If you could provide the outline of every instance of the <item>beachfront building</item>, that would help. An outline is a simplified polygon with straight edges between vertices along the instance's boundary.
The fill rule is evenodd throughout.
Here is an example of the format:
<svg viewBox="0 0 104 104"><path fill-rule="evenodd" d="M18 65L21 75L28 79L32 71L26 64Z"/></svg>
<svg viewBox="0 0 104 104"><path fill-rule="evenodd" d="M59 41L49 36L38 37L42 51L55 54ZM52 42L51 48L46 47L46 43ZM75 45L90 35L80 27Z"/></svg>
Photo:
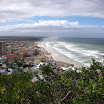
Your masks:
<svg viewBox="0 0 104 104"><path fill-rule="evenodd" d="M34 51L33 55L37 55L35 56L39 55L40 51L40 47L38 46L33 46L31 47Z"/></svg>
<svg viewBox="0 0 104 104"><path fill-rule="evenodd" d="M0 56L5 55L6 55L7 51L6 53L6 42L4 41L0 41Z"/></svg>

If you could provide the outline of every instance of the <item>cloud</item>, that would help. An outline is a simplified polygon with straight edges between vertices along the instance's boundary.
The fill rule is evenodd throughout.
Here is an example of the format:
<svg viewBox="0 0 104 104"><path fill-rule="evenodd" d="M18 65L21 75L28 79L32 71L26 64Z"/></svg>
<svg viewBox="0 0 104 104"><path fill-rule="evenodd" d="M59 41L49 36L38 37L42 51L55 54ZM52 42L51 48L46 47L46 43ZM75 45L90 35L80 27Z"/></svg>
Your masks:
<svg viewBox="0 0 104 104"><path fill-rule="evenodd" d="M12 21L24 19L35 16L63 16L61 17L66 16L75 16L73 15L82 16L86 16L95 17L104 18L104 8L103 3L104 5L104 0L0 0L0 22Z"/></svg>
<svg viewBox="0 0 104 104"><path fill-rule="evenodd" d="M0 29L0 36L5 36L3 35L10 36L22 36L20 35L25 36L64 36L79 37L104 37L103 35L104 31L104 26L82 26L77 22L79 21L74 22L70 22L65 20L49 20L47 21L39 21L34 23L28 24L19 24L15 25L1 26Z"/></svg>

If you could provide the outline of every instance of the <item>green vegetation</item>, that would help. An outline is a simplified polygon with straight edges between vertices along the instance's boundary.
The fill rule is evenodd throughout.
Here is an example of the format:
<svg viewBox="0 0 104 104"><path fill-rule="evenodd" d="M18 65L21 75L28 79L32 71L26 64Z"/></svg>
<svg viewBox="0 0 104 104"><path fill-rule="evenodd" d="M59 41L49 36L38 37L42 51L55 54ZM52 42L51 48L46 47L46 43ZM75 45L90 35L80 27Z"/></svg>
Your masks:
<svg viewBox="0 0 104 104"><path fill-rule="evenodd" d="M31 81L34 75L31 71L29 72L23 72L22 70L20 74L16 74L14 73L10 75L0 75L0 103L3 104L103 104L104 102L104 68L102 64L98 62L95 62L94 58L93 60L93 64L89 67L91 68L87 69L83 67L81 71L83 71L78 73L76 70L74 71L67 72L63 74L59 73L54 73L49 65L48 66L42 65L44 66L41 66L42 73L44 77L44 79L43 80L39 79L39 81L34 83L32 82Z"/></svg>

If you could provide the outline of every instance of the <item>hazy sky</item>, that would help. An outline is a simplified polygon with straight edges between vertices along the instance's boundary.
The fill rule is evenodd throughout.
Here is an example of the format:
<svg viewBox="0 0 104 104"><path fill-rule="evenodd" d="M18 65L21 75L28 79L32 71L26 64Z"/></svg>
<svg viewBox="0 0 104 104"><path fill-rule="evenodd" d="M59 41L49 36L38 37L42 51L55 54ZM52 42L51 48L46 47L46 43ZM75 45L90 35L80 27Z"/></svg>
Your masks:
<svg viewBox="0 0 104 104"><path fill-rule="evenodd" d="M30 35L35 36L62 36L81 37L104 37L104 0L0 0L0 36L5 36L3 35L12 36L16 35L21 36L21 35L28 36Z"/></svg>

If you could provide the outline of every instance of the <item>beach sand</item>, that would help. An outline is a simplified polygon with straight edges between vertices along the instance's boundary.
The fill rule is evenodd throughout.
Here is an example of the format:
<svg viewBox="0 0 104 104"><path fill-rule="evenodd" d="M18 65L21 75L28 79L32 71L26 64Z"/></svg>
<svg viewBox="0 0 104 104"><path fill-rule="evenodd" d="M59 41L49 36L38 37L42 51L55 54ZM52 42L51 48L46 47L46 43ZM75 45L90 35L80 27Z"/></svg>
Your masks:
<svg viewBox="0 0 104 104"><path fill-rule="evenodd" d="M46 42L41 42L38 44L41 48L42 46L42 49L44 53L44 55L48 57L50 59L48 60L57 61L58 64L62 66L66 64L74 64L75 67L80 68L83 66L86 67L86 66L79 62L75 61L72 59L68 59L60 53L56 51L51 47L46 46Z"/></svg>

